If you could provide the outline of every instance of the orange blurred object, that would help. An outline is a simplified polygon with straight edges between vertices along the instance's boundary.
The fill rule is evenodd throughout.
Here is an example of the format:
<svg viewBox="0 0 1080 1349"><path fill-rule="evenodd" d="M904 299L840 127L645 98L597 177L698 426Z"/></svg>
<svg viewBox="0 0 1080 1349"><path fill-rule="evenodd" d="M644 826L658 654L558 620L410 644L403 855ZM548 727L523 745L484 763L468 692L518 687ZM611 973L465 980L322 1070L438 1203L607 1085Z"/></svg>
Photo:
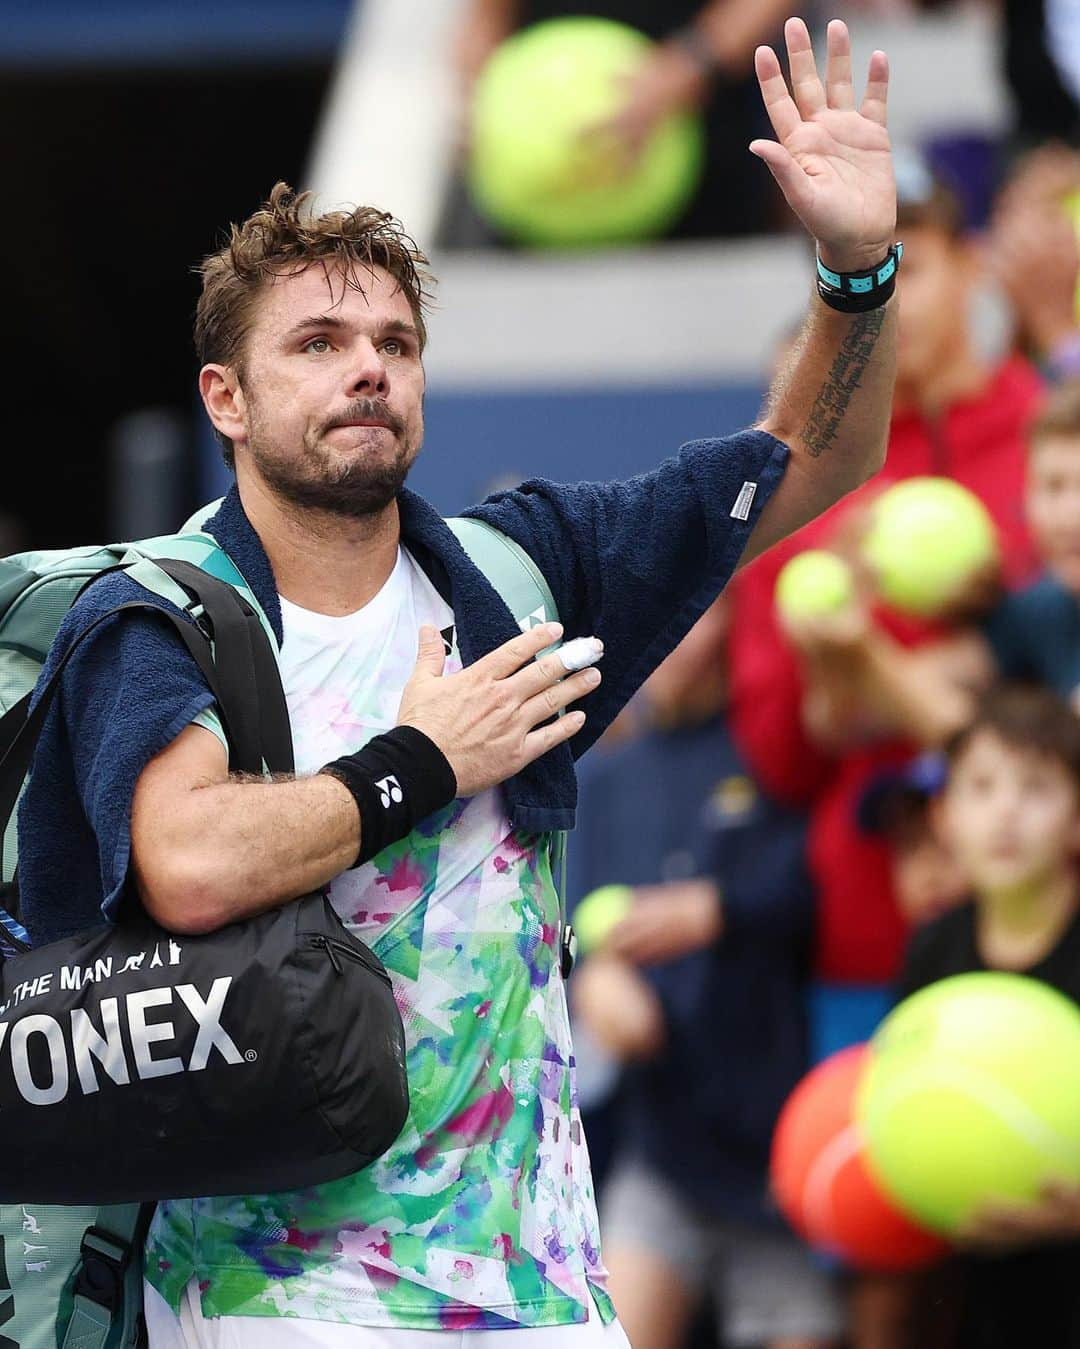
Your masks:
<svg viewBox="0 0 1080 1349"><path fill-rule="evenodd" d="M781 1112L774 1135L771 1164L772 1187L777 1203L790 1224L809 1244L826 1250L858 1269L894 1271L923 1267L944 1257L951 1248L937 1236L906 1218L885 1195L867 1168L863 1138L853 1117L856 1090L870 1051L867 1045L857 1045L833 1055L813 1069L794 1090Z"/></svg>

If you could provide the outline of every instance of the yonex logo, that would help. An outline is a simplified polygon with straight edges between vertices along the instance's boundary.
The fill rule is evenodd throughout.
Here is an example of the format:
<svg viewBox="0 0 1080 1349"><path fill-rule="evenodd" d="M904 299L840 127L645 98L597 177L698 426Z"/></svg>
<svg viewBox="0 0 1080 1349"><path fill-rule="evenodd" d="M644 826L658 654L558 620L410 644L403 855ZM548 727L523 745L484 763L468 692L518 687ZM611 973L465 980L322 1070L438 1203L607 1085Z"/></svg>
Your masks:
<svg viewBox="0 0 1080 1349"><path fill-rule="evenodd" d="M29 1014L12 1023L0 1021L0 1041L16 1091L29 1105L46 1106L62 1103L72 1086L87 1096L100 1090L99 1069L116 1085L129 1085L135 1076L140 1080L206 1069L214 1050L231 1066L246 1062L221 1021L232 976L215 979L205 1000L193 984L144 990L100 1000L98 1026L83 1007L70 1010L66 1024L47 1014ZM187 1063L179 1056L160 1053L166 1042L178 1039L173 1020L147 1020L149 1010L173 1005L174 993L196 1025L196 1037ZM39 1236L37 1228L24 1222L24 1230Z"/></svg>
<svg viewBox="0 0 1080 1349"><path fill-rule="evenodd" d="M384 809L389 809L392 804L401 804L404 800L404 794L398 779L392 774L378 781L374 784L380 793L380 800Z"/></svg>

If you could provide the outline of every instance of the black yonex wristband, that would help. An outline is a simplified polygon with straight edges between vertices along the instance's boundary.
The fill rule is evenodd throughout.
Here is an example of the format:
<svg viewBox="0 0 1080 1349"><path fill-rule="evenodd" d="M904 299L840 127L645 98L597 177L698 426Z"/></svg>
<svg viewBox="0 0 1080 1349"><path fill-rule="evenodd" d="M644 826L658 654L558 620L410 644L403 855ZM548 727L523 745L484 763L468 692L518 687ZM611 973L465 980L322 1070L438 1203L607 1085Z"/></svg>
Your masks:
<svg viewBox="0 0 1080 1349"><path fill-rule="evenodd" d="M418 823L454 799L457 789L456 776L447 758L428 736L412 726L400 726L371 740L362 750L324 765L320 772L337 778L347 787L357 804L361 819L361 848L353 867L366 862L391 844L407 836Z"/></svg>
<svg viewBox="0 0 1080 1349"><path fill-rule="evenodd" d="M903 255L903 243L897 243L891 248L883 261L874 267L859 272L839 273L830 270L817 256L817 289L822 301L834 309L849 314L864 313L882 306L891 298L895 290L896 277Z"/></svg>

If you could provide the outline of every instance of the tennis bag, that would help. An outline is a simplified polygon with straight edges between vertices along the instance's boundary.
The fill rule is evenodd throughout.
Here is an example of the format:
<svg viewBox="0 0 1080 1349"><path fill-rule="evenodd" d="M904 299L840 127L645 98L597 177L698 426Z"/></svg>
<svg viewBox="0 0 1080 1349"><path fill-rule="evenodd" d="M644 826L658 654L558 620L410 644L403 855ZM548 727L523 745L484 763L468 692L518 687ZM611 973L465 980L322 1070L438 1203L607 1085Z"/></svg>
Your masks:
<svg viewBox="0 0 1080 1349"><path fill-rule="evenodd" d="M16 909L14 808L39 725L28 720L29 696L61 620L83 587L104 571L123 565L143 586L183 607L200 626L175 622L215 693L235 771L291 770L291 741L266 618L231 560L198 526L213 508L206 509L180 535L131 545L26 554L0 562L0 821L8 820L2 866L8 910L1 910L0 1115L1 1196L0 1209L0 1349L130 1349L143 1344L141 1250L153 1203L104 1203L109 1198L146 1194L107 1131L120 1125L136 1139L135 1167L149 1172L177 1140L179 1116L190 1113L192 1094L224 1125L229 1100L250 1090L257 1073L286 1074L287 1051L265 1027L302 1011L304 994L319 986L330 999L319 1019L341 1026L349 987L362 977L377 1007L385 974L374 955L346 931L322 896L311 896L277 912L202 939L161 933L143 914L127 914L122 925L29 952ZM477 520L448 523L524 629L558 617L548 586L531 559L511 540ZM251 1154L267 1130L286 1148L279 1112L296 1095L313 1104L315 1091L305 1063L232 1151L227 1193L266 1191ZM292 986L269 1006L244 980L245 970L284 958L296 963ZM360 1110L340 1092L328 1096L313 1136L325 1139L333 1120L363 1118L363 1089ZM113 1156L111 1169L92 1156L87 1186L71 1162L72 1144L89 1137ZM191 1183L168 1193L208 1194L212 1158L187 1152ZM404 1119L404 1073L396 1090L382 1091L389 1145ZM111 1100L114 1114L105 1125L74 1124L75 1111ZM286 1149L274 1159L283 1168L310 1169L311 1139L305 1138L300 1159ZM48 1115L66 1120L63 1130L42 1137L40 1121ZM392 1057L404 1068L397 1021L391 1029ZM163 1086L151 1120L146 1113L146 1094ZM208 970L202 950L221 943ZM116 931L123 931L124 950L116 950Z"/></svg>

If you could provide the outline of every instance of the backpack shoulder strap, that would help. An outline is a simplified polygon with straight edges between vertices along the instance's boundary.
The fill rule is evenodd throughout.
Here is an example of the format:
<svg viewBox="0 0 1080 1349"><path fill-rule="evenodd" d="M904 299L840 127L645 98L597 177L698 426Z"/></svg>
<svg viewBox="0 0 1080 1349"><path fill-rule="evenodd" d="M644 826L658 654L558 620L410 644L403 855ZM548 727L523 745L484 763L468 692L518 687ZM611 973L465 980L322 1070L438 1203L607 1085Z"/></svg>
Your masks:
<svg viewBox="0 0 1080 1349"><path fill-rule="evenodd" d="M472 562L484 575L511 612L523 632L546 622L561 621L549 583L530 555L514 540L493 526L476 518L454 517L445 521ZM575 937L566 917L567 872L567 836L565 831L554 831L551 836L550 851L552 872L559 898L562 935L561 965L564 977L568 975L574 959ZM561 641L548 649L556 650Z"/></svg>
<svg viewBox="0 0 1080 1349"><path fill-rule="evenodd" d="M529 554L514 540L493 526L475 518L455 517L446 521L471 561L485 576L510 610L521 629L526 631L545 622L559 621L559 615L552 593L546 579Z"/></svg>
<svg viewBox="0 0 1080 1349"><path fill-rule="evenodd" d="M102 1207L96 1211L93 1224L83 1231L77 1261L72 1270L72 1307L70 1319L59 1343L60 1349L104 1349L111 1339L114 1344L116 1328L121 1328L123 1345L134 1344L139 1333L138 1312L142 1306L142 1270L141 1251L156 1205L150 1204Z"/></svg>
<svg viewBox="0 0 1080 1349"><path fill-rule="evenodd" d="M291 730L276 657L277 640L272 627L241 571L212 536L201 533L184 533L132 543L122 561L128 574L143 587L179 606L209 630L227 701L219 706L226 727L230 744L242 750L235 766L246 772L261 772L263 763L273 772L292 773L294 766ZM261 747L261 755L250 753L253 746Z"/></svg>

